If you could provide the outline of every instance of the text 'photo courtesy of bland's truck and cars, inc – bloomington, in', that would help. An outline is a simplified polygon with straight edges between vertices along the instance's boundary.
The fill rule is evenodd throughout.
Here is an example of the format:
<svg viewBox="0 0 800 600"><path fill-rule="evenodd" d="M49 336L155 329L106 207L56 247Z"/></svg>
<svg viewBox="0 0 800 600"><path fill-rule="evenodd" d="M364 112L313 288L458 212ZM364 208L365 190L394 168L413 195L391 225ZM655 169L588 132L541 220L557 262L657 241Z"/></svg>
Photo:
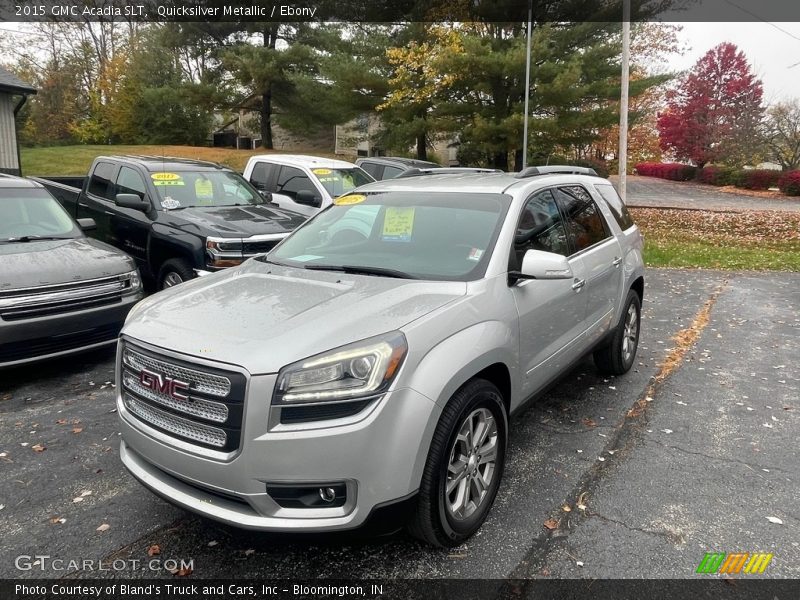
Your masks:
<svg viewBox="0 0 800 600"><path fill-rule="evenodd" d="M800 17L785 3L591 1L587 2L417 3L104 2L20 2L0 8L0 598L188 598L796 598L800 592L800 514L796 509L800 474L800 79Z"/></svg>

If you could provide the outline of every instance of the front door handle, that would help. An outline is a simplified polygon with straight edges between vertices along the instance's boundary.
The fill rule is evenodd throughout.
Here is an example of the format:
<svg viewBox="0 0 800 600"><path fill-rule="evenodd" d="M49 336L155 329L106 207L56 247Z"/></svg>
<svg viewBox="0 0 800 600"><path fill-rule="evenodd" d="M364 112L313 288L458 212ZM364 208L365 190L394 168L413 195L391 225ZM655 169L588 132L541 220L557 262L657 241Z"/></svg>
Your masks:
<svg viewBox="0 0 800 600"><path fill-rule="evenodd" d="M577 279L577 277L572 285L572 289L576 291L580 291L585 284L585 280Z"/></svg>
<svg viewBox="0 0 800 600"><path fill-rule="evenodd" d="M622 262L622 258L620 257L615 257L612 264L616 267L620 267L619 266Z"/></svg>

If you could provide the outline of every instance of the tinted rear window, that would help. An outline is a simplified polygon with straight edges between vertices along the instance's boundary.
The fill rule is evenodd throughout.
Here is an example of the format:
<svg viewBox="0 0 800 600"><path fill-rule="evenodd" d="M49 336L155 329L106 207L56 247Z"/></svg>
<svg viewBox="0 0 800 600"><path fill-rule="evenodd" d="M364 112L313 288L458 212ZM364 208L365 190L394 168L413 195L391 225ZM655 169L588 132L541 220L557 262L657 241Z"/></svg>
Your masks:
<svg viewBox="0 0 800 600"><path fill-rule="evenodd" d="M634 225L634 223L627 208L613 186L609 184L596 184L595 187L600 194L605 200L620 227L623 231Z"/></svg>

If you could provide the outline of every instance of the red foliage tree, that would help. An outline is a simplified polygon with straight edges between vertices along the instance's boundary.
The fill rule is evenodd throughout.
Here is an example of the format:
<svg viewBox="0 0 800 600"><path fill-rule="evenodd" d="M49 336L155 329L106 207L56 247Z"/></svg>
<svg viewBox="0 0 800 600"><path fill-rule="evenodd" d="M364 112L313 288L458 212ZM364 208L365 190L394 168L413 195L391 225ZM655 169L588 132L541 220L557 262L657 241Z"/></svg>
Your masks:
<svg viewBox="0 0 800 600"><path fill-rule="evenodd" d="M763 85L753 73L745 56L733 43L722 43L709 51L698 61L676 89L670 91L667 96L667 108L658 118L660 145L664 151L672 152L677 158L694 162L699 168L710 162L722 162L739 166L755 157L757 148L753 141L757 136L758 125L763 115Z"/></svg>

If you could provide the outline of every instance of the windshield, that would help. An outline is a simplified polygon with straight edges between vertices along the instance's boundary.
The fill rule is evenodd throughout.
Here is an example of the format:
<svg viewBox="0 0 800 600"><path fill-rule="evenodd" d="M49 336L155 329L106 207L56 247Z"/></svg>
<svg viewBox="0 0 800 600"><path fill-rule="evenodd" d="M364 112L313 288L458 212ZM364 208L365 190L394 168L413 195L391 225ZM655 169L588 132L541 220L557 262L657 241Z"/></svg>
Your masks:
<svg viewBox="0 0 800 600"><path fill-rule="evenodd" d="M304 224L267 256L265 260L308 269L340 270L345 272L436 280L470 281L483 276L511 200L509 196L498 194L435 192L372 192L341 196L328 208Z"/></svg>
<svg viewBox="0 0 800 600"><path fill-rule="evenodd" d="M374 178L358 167L340 169L334 168L316 168L312 169L313 173L332 198L348 193L358 187L375 181Z"/></svg>
<svg viewBox="0 0 800 600"><path fill-rule="evenodd" d="M151 181L158 193L158 198L161 208L169 210L191 207L214 207L244 205L256 205L265 203L265 199L247 182L239 175L229 171L204 170L200 171L150 172Z"/></svg>
<svg viewBox="0 0 800 600"><path fill-rule="evenodd" d="M0 243L19 241L29 241L33 239L68 239L82 237L82 233L68 214L45 189L23 189L5 188L0 191Z"/></svg>

